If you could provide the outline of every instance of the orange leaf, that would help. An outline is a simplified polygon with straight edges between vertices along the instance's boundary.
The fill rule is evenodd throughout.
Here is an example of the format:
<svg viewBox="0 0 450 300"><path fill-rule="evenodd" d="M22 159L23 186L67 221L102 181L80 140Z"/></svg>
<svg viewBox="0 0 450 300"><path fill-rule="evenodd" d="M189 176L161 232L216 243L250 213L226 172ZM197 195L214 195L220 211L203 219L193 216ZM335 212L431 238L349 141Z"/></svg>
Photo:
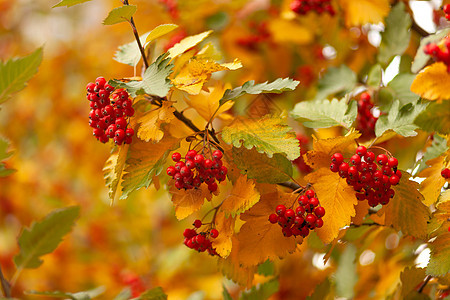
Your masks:
<svg viewBox="0 0 450 300"><path fill-rule="evenodd" d="M231 217L226 218L225 214L221 209L217 214L215 220L215 227L219 232L219 237L210 239L213 247L220 256L224 258L228 257L230 255L232 248L232 238L234 233L234 229L235 219Z"/></svg>
<svg viewBox="0 0 450 300"><path fill-rule="evenodd" d="M421 171L418 176L427 178L420 184L420 191L425 198L424 203L428 206L436 202L440 194L442 188L446 181L441 175L441 171L444 166L444 159L443 155L433 159L426 162L429 167Z"/></svg>
<svg viewBox="0 0 450 300"><path fill-rule="evenodd" d="M324 243L329 243L337 237L341 228L350 224L351 220L356 214L354 206L359 202L356 198L354 189L346 183L346 180L342 178L336 173L331 172L328 168L321 168L318 170L309 174L304 179L312 184L320 202L321 206L323 206L326 212L323 218L322 217L324 224L322 228L316 229L318 235Z"/></svg>
<svg viewBox="0 0 450 300"><path fill-rule="evenodd" d="M355 141L361 134L356 131L350 131L346 136L336 137L337 138L322 139L318 140L314 139L313 144L313 150L308 152L303 156L307 164L313 168L316 169L323 167L329 168L331 161L331 156L337 152L341 152L345 156L357 147Z"/></svg>
<svg viewBox="0 0 450 300"><path fill-rule="evenodd" d="M427 223L430 214L428 207L423 204L424 196L418 191L419 183L409 180L409 174L405 172L402 172L402 177L400 180L399 184L393 187L395 194L394 198L386 206L385 215L385 224L390 225L399 231L420 238L425 239L427 235Z"/></svg>
<svg viewBox="0 0 450 300"><path fill-rule="evenodd" d="M416 77L411 86L411 91L417 94L426 99L431 100L441 100L450 99L450 88L449 90L450 75L447 71L446 65L442 62L438 62L431 65L422 70Z"/></svg>
<svg viewBox="0 0 450 300"><path fill-rule="evenodd" d="M277 224L271 224L268 220L269 215L275 212L276 206L280 204L290 207L296 199L297 195L284 193L278 191L261 195L261 200L245 213L241 215L241 219L245 222L237 236L239 243L239 262L245 266L254 266L268 259L273 260L279 257L283 257L295 251L297 246L297 240L292 236L287 238L283 235L281 227ZM296 239L302 241L301 237Z"/></svg>
<svg viewBox="0 0 450 300"><path fill-rule="evenodd" d="M164 133L161 129L161 125L164 123L170 123L174 118L173 111L174 113L175 109L170 101L164 101L162 107L157 109L152 110L146 113L137 120L140 126L137 132L138 138L147 142L151 141L156 142L160 141L163 137Z"/></svg>
<svg viewBox="0 0 450 300"><path fill-rule="evenodd" d="M260 198L259 192L255 188L255 184L254 180L248 180L246 175L240 175L236 182L233 186L231 193L224 201L221 207L225 214L234 216L243 212L251 208L254 204L258 202Z"/></svg>
<svg viewBox="0 0 450 300"><path fill-rule="evenodd" d="M357 205L355 206L356 214L353 218L352 216L351 222L356 225L360 225L362 224L364 219L368 213L370 207L368 203L368 201L359 201Z"/></svg>
<svg viewBox="0 0 450 300"><path fill-rule="evenodd" d="M438 221L444 224L445 222L445 227L446 227L450 226L450 190L445 190L447 191L443 192L441 196L437 205L437 210L434 215Z"/></svg>
<svg viewBox="0 0 450 300"><path fill-rule="evenodd" d="M180 220L185 218L190 215L194 212L200 209L204 202L205 198L211 199L211 194L208 189L206 184L202 184L199 189L193 188L195 189L183 190L179 190L173 186L171 187L170 192L173 196L172 197L172 201L175 206L175 212L176 218Z"/></svg>
<svg viewBox="0 0 450 300"><path fill-rule="evenodd" d="M390 5L388 0L341 0L339 1L345 12L345 22L347 27L358 26L363 25L369 23L375 24L384 21L384 19L388 14L390 9Z"/></svg>

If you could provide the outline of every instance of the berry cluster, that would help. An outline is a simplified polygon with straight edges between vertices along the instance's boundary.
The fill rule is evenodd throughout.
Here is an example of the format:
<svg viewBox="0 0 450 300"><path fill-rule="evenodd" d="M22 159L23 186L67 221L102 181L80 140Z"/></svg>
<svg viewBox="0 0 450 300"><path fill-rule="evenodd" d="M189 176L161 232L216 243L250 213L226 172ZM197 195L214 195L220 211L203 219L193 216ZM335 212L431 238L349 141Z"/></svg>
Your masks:
<svg viewBox="0 0 450 300"><path fill-rule="evenodd" d="M217 190L218 186L216 180L220 182L226 179L227 169L222 162L223 153L219 150L212 151L212 159L207 159L204 155L199 153L195 150L189 150L185 157L185 162L181 161L181 154L177 152L173 153L172 158L176 165L172 166L169 166L166 171L169 176L172 176L175 181L175 187L179 189L187 189L198 188L204 181L208 186L209 191L214 192Z"/></svg>
<svg viewBox="0 0 450 300"><path fill-rule="evenodd" d="M448 168L446 168L441 171L441 176L445 179L449 179L450 177L450 169Z"/></svg>
<svg viewBox="0 0 450 300"><path fill-rule="evenodd" d="M214 228L210 229L209 231L197 233L196 228L197 229L203 225L201 221L197 219L193 224L196 229L189 229L189 228L185 229L183 234L184 238L184 244L189 248L194 249L200 252L204 252L207 250L209 254L213 256L218 255L215 249L212 248L212 244L210 238L217 238L219 234L218 230Z"/></svg>
<svg viewBox="0 0 450 300"><path fill-rule="evenodd" d="M439 62L443 62L447 67L447 72L449 72L450 74L450 36L444 39L438 44L434 43L430 43L425 46L424 49L425 54L430 55L435 61Z"/></svg>
<svg viewBox="0 0 450 300"><path fill-rule="evenodd" d="M385 205L389 203L390 198L394 197L395 191L390 187L398 184L402 174L397 168L398 164L398 160L393 157L389 158L384 153L377 156L372 152L368 151L363 145L356 148L356 154L351 157L349 163L345 162L342 153L336 153L332 155L330 168L332 172L338 172L342 178L346 178L347 184L353 187L356 192L356 196L358 200L362 201L367 199L370 206L374 207L380 204ZM376 162L381 167L379 170Z"/></svg>
<svg viewBox="0 0 450 300"><path fill-rule="evenodd" d="M128 128L128 123L126 118L134 115L134 110L132 107L132 100L126 90L122 89L115 90L111 85L107 84L104 77L98 77L95 81L95 83L88 83L87 88L87 98L90 102L89 124L93 129L93 134L100 142L104 143L108 142L111 137L118 146L123 143L130 144L132 141L132 136L134 135L134 131L132 128ZM112 100L109 99L111 95Z"/></svg>
<svg viewBox="0 0 450 300"><path fill-rule="evenodd" d="M236 42L238 46L245 48L248 50L255 51L258 49L258 45L262 44L270 39L270 32L268 28L266 21L261 23L253 23L249 24L249 26L253 31L253 32L245 36L243 36L237 39Z"/></svg>
<svg viewBox="0 0 450 300"><path fill-rule="evenodd" d="M305 237L309 235L309 231L323 226L323 222L322 218L325 214L325 210L321 205L313 190L307 190L304 195L300 196L298 199L298 205L295 210L291 208L287 209L284 205L278 205L276 208L276 213L271 214L269 217L269 222L273 224L277 223L282 229L282 233L287 237L301 235L299 236Z"/></svg>
<svg viewBox="0 0 450 300"><path fill-rule="evenodd" d="M450 4L445 4L443 7L443 11L445 14L445 18L450 21Z"/></svg>
<svg viewBox="0 0 450 300"><path fill-rule="evenodd" d="M300 15L304 15L311 11L314 11L320 15L321 14L326 12L333 16L335 15L335 11L332 6L330 2L332 2L329 0L294 0L294 1L290 3L290 6L291 10Z"/></svg>
<svg viewBox="0 0 450 300"><path fill-rule="evenodd" d="M308 137L303 135L299 133L296 137L299 142L300 150L300 156L292 162L297 166L297 167L300 172L305 174L310 173L312 169L306 164L303 158L303 154L304 154L308 151L308 147L309 141Z"/></svg>
<svg viewBox="0 0 450 300"><path fill-rule="evenodd" d="M356 121L356 129L361 132L362 135L361 138L367 140L375 137L375 125L378 118L374 116L371 109L375 106L371 100L371 96L368 92L364 92L360 94L360 99L358 102L358 113Z"/></svg>

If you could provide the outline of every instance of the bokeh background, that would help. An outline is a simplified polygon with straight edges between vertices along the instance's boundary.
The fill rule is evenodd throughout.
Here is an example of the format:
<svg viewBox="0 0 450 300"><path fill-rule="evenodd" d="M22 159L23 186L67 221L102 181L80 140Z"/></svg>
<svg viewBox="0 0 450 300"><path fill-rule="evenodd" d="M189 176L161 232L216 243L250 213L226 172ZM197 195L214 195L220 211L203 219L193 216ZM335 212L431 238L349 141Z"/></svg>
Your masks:
<svg viewBox="0 0 450 300"><path fill-rule="evenodd" d="M88 124L89 107L85 97L85 85L97 77L116 78L132 76L141 72L112 60L118 46L134 40L129 24L123 23L113 26L103 26L102 21L111 9L121 5L120 1L96 0L72 7L51 8L57 0L0 0L0 59L5 60L15 56L24 56L39 47L44 48L44 58L38 72L24 89L3 105L0 111L0 134L10 140L14 154L6 164L18 170L13 175L0 179L0 263L6 278L11 278L15 269L11 258L18 252L17 238L23 226L29 226L33 220L41 219L53 209L73 205L81 205L81 215L72 233L68 235L54 253L45 256L43 265L35 270L24 270L14 288L14 295L22 295L23 290L58 290L74 292L102 286L106 288L100 299L112 299L126 287L138 292L161 285L172 299L221 299L223 283L235 295L239 287L223 277L217 268L215 259L205 254L200 255L183 246L181 232L192 223L192 218L178 222L165 187L139 191L126 200L109 205L102 169L110 151L109 147L96 141ZM288 12L289 1L214 1L210 0L188 1L149 1L137 0L130 3L138 6L135 21L140 35L162 23L175 23L181 26L172 35L158 42L155 52L162 51L177 36L196 34L208 29L216 30L210 40L223 52L225 61L241 58L244 68L233 73L228 79L235 87L247 80L265 81L287 76L299 79L302 83L295 95L277 104L280 109L289 109L300 99L306 99L315 92L314 83L326 67L345 63L357 73L373 65L382 24L345 28L342 18L312 15L305 16L294 28L277 21ZM315 286L337 268L331 263L325 267L316 252L306 249L300 254L295 254L278 265L280 274L291 274L282 278L281 290L277 297L281 299L290 296L302 280L308 283L295 291L298 300L309 294ZM392 243L382 249L382 257L389 257L399 244L393 232L386 230L372 238L380 240L379 246L390 237ZM398 261L414 258L402 256L380 265L386 274L399 274L403 267ZM409 1L427 3L427 20L430 32L436 29L431 9L440 7L439 1ZM408 52L413 56L419 39L417 35ZM401 151L400 143L393 142L392 152ZM420 148L426 140L425 135L415 147ZM342 0L332 3L339 11ZM38 296L19 296L35 300ZM364 290L363 280L358 289ZM389 287L389 276L384 287Z"/></svg>

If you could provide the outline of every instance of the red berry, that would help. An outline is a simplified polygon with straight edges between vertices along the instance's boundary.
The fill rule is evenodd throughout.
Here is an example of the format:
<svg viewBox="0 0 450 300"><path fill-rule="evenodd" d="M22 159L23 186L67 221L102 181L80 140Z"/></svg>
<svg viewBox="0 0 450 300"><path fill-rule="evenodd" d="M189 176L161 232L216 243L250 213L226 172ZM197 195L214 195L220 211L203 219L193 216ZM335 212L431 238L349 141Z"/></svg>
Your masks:
<svg viewBox="0 0 450 300"><path fill-rule="evenodd" d="M202 164L204 161L204 156L202 154L198 154L194 156L194 162L198 165Z"/></svg>
<svg viewBox="0 0 450 300"><path fill-rule="evenodd" d="M175 167L171 166L169 166L166 170L167 175L172 176L174 176L177 172L175 169Z"/></svg>
<svg viewBox="0 0 450 300"><path fill-rule="evenodd" d="M354 166L360 164L361 162L361 157L359 155L356 154L354 155L350 158L351 165L352 163Z"/></svg>
<svg viewBox="0 0 450 300"><path fill-rule="evenodd" d="M175 163L176 162L180 161L181 157L181 154L178 152L176 152L172 154L172 159Z"/></svg>
<svg viewBox="0 0 450 300"><path fill-rule="evenodd" d="M273 224L277 223L278 221L278 217L277 215L273 213L273 215L272 213L269 217L269 222Z"/></svg>
<svg viewBox="0 0 450 300"><path fill-rule="evenodd" d="M446 179L450 178L450 169L448 168L446 168L441 171L441 176L445 179Z"/></svg>
<svg viewBox="0 0 450 300"><path fill-rule="evenodd" d="M189 150L187 153L185 158L187 159L191 159L193 160L195 156L196 154L197 156L197 151L195 150Z"/></svg>
<svg viewBox="0 0 450 300"><path fill-rule="evenodd" d="M377 156L376 160L379 165L382 166L386 165L388 162L388 158L385 154L381 154Z"/></svg>
<svg viewBox="0 0 450 300"><path fill-rule="evenodd" d="M313 214L309 214L305 217L305 221L310 224L314 224L317 218Z"/></svg>
<svg viewBox="0 0 450 300"><path fill-rule="evenodd" d="M286 227L282 229L282 232L285 237L289 237L292 236L292 232L290 228L288 227Z"/></svg>
<svg viewBox="0 0 450 300"><path fill-rule="evenodd" d="M211 229L210 234L211 238L217 238L219 234L219 231L216 229Z"/></svg>
<svg viewBox="0 0 450 300"><path fill-rule="evenodd" d="M95 86L96 88L96 84L91 82L87 84L86 89L89 93L93 93L94 91Z"/></svg>
<svg viewBox="0 0 450 300"><path fill-rule="evenodd" d="M134 130L131 128L127 128L125 132L126 134L126 136L131 137L134 135ZM181 159L181 154L180 157Z"/></svg>
<svg viewBox="0 0 450 300"><path fill-rule="evenodd" d="M300 205L305 206L309 203L309 200L307 196L305 195L303 195L299 197L298 202Z"/></svg>
<svg viewBox="0 0 450 300"><path fill-rule="evenodd" d="M280 216L284 215L285 211L286 211L286 207L283 205L278 205L275 210L276 210L276 213Z"/></svg>
<svg viewBox="0 0 450 300"><path fill-rule="evenodd" d="M339 165L343 162L344 158L342 154L340 153L336 153L332 155L331 160L334 163L338 165Z"/></svg>
<svg viewBox="0 0 450 300"><path fill-rule="evenodd" d="M365 102L369 102L371 99L371 97L369 93L367 92L363 92L362 94L361 92L360 99Z"/></svg>
<svg viewBox="0 0 450 300"><path fill-rule="evenodd" d="M392 175L389 179L390 184L393 185L397 185L399 181L399 177L396 175Z"/></svg>
<svg viewBox="0 0 450 300"><path fill-rule="evenodd" d="M313 198L315 196L315 192L312 190L308 190L305 192L305 196L307 196L309 198Z"/></svg>
<svg viewBox="0 0 450 300"><path fill-rule="evenodd" d="M219 150L215 150L212 155L213 157L213 159L219 160L223 157L223 153Z"/></svg>
<svg viewBox="0 0 450 300"><path fill-rule="evenodd" d="M290 209L287 209L284 214L285 218L289 219L294 217L295 215L295 214L294 210Z"/></svg>
<svg viewBox="0 0 450 300"><path fill-rule="evenodd" d="M331 163L330 165L330 169L331 171L336 173L337 172L339 171L339 165L335 164L336 163Z"/></svg>
<svg viewBox="0 0 450 300"><path fill-rule="evenodd" d="M127 126L127 121L123 118L117 118L115 122L116 127L119 129L123 129L125 130Z"/></svg>
<svg viewBox="0 0 450 300"><path fill-rule="evenodd" d="M193 224L194 227L199 228L202 226L202 221L198 219L196 219Z"/></svg>
<svg viewBox="0 0 450 300"><path fill-rule="evenodd" d="M339 171L344 172L348 172L349 168L349 164L344 162L342 163L341 163L339 167Z"/></svg>
<svg viewBox="0 0 450 300"><path fill-rule="evenodd" d="M208 190L211 192L215 192L217 190L218 186L216 182L211 182L213 183L208 184Z"/></svg>
<svg viewBox="0 0 450 300"><path fill-rule="evenodd" d="M364 158L367 163L371 163L375 161L375 154L372 152L367 152L364 157Z"/></svg>
<svg viewBox="0 0 450 300"><path fill-rule="evenodd" d="M309 204L313 206L314 207L318 206L319 204L319 200L316 198L314 197L309 199Z"/></svg>
<svg viewBox="0 0 450 300"><path fill-rule="evenodd" d="M305 210L303 206L298 206L295 211L298 216L302 216L305 212Z"/></svg>
<svg viewBox="0 0 450 300"><path fill-rule="evenodd" d="M316 207L314 211L315 215L319 218L323 217L325 214L325 209L323 207L319 206L320 207Z"/></svg>
<svg viewBox="0 0 450 300"><path fill-rule="evenodd" d="M388 159L388 166L391 168L396 168L398 165L398 160L394 157L392 157Z"/></svg>
<svg viewBox="0 0 450 300"><path fill-rule="evenodd" d="M96 86L100 89L102 89L106 83L106 81L104 77L98 77L95 81Z"/></svg>
<svg viewBox="0 0 450 300"><path fill-rule="evenodd" d="M358 155L362 157L363 156L367 153L367 148L363 146L359 146L358 148L357 146L356 152Z"/></svg>
<svg viewBox="0 0 450 300"><path fill-rule="evenodd" d="M320 218L315 221L315 226L316 228L320 228L322 227L324 223L322 219L321 220Z"/></svg>

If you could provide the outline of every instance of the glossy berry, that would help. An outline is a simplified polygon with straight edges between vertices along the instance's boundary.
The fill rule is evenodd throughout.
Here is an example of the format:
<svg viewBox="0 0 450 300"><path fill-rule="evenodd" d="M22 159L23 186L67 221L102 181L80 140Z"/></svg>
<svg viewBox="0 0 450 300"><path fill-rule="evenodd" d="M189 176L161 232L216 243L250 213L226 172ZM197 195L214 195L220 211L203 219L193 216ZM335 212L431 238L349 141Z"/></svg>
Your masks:
<svg viewBox="0 0 450 300"><path fill-rule="evenodd" d="M339 165L343 162L344 158L342 154L340 153L336 153L332 155L331 159L332 163Z"/></svg>
<svg viewBox="0 0 450 300"><path fill-rule="evenodd" d="M181 157L181 154L177 152L176 152L172 154L172 159L175 163L176 162L180 161Z"/></svg>
<svg viewBox="0 0 450 300"><path fill-rule="evenodd" d="M388 166L391 168L396 168L398 165L398 160L394 157L392 157L388 159Z"/></svg>
<svg viewBox="0 0 450 300"><path fill-rule="evenodd" d="M441 171L441 176L445 179L449 179L450 177L450 169L448 168L446 168Z"/></svg>
<svg viewBox="0 0 450 300"><path fill-rule="evenodd" d="M216 229L211 229L210 234L211 238L217 238L219 234L219 231Z"/></svg>
<svg viewBox="0 0 450 300"><path fill-rule="evenodd" d="M325 209L323 207L319 206L320 207L316 207L314 211L314 213L315 213L317 217L321 218L322 217L325 215Z"/></svg>
<svg viewBox="0 0 450 300"><path fill-rule="evenodd" d="M309 198L313 198L315 196L315 192L312 190L307 190L305 193L305 195Z"/></svg>
<svg viewBox="0 0 450 300"><path fill-rule="evenodd" d="M286 211L286 207L283 205L278 205L275 209L277 214L280 215L278 216L284 215L285 211Z"/></svg>
<svg viewBox="0 0 450 300"><path fill-rule="evenodd" d="M200 228L202 225L202 221L198 219L196 219L193 224L195 226L193 227Z"/></svg>
<svg viewBox="0 0 450 300"><path fill-rule="evenodd" d="M385 154L381 154L377 156L376 160L379 165L382 166L386 165L388 162L388 158Z"/></svg>
<svg viewBox="0 0 450 300"><path fill-rule="evenodd" d="M274 213L270 215L269 218L270 223L274 224L277 223L278 219L278 218L277 214L274 214Z"/></svg>
<svg viewBox="0 0 450 300"><path fill-rule="evenodd" d="M360 156L360 157L364 156L367 152L367 148L363 146L358 146L356 150L356 154Z"/></svg>

